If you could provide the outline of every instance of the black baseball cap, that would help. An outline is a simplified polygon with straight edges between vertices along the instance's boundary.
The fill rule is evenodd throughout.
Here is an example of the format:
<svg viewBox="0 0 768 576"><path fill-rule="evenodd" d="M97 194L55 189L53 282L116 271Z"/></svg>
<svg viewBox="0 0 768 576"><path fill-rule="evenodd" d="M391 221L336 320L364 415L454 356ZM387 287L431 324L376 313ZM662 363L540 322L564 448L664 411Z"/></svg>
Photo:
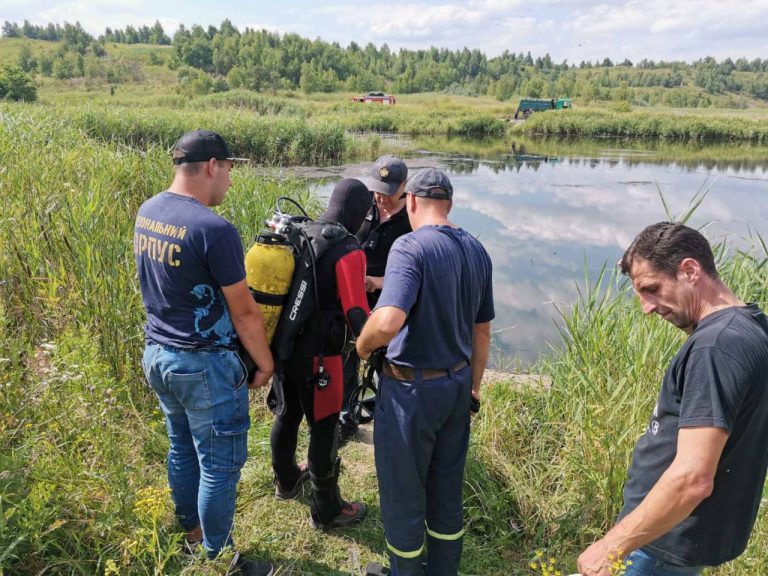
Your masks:
<svg viewBox="0 0 768 576"><path fill-rule="evenodd" d="M407 180L408 170L404 161L396 156L390 155L386 155L377 159L371 170L370 178L366 179L365 183L371 191L390 196L395 194L399 189L402 183Z"/></svg>
<svg viewBox="0 0 768 576"><path fill-rule="evenodd" d="M437 169L431 168L418 173L409 180L405 188L406 193L421 197L446 200L451 200L453 193L452 185L445 173Z"/></svg>
<svg viewBox="0 0 768 576"><path fill-rule="evenodd" d="M234 157L223 137L217 133L212 131L198 129L183 134L172 148L173 164L178 165L186 163L203 162L214 158L218 160L247 161L248 159Z"/></svg>

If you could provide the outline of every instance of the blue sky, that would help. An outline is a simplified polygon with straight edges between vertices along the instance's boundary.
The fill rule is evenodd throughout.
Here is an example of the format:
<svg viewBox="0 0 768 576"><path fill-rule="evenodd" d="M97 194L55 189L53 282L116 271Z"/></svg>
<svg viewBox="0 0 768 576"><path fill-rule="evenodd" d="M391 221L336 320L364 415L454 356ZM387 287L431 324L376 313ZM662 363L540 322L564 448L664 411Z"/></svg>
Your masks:
<svg viewBox="0 0 768 576"><path fill-rule="evenodd" d="M226 17L241 30L246 27L296 33L305 37L336 41L345 46L354 41L362 45L371 42L378 46L387 43L391 49L439 47L454 49L477 48L492 56L507 50L541 56L548 52L558 62L566 59L571 63L605 58L638 61L642 58L691 61L709 55L722 59L726 57L768 58L768 0L743 0L737 3L715 0L481 0L439 2L430 0L402 1L326 0L322 3L299 0L242 3L193 0L25 0L0 0L0 21L22 22L25 18L36 24L79 21L91 34L101 34L106 26L123 29L126 25L151 25L158 19L170 35L181 24L219 25Z"/></svg>

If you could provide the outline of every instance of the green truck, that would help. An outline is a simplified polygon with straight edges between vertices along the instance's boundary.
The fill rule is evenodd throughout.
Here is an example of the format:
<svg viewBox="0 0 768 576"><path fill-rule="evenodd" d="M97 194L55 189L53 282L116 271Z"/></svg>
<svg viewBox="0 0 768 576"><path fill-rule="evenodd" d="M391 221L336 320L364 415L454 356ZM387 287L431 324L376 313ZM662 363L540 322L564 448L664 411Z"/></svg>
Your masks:
<svg viewBox="0 0 768 576"><path fill-rule="evenodd" d="M550 110L570 109L572 106L572 102L570 98L535 99L531 98L522 98L514 115L514 119L527 118L535 112L540 112Z"/></svg>

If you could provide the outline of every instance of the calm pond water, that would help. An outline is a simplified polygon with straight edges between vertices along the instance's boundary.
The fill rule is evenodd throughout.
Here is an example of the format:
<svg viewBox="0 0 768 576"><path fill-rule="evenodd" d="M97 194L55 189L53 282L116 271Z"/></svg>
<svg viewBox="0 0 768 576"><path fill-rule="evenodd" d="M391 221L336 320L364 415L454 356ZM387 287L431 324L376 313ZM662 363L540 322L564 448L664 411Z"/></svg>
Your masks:
<svg viewBox="0 0 768 576"><path fill-rule="evenodd" d="M768 238L768 150L749 150L728 155L718 150L647 146L628 148L626 142L553 146L549 143L467 143L425 142L425 150L406 158L411 174L428 165L446 169L454 186L454 206L450 219L480 238L494 262L494 292L497 317L493 324L495 346L510 359L520 362L521 368L535 361L541 352L559 343L557 306L565 308L577 299L577 286L583 286L585 275L594 283L604 265L612 269L637 232L647 225L667 218L659 190L674 215L684 214L697 192L707 190L706 196L689 223L696 227L706 226L706 236L715 241L726 239L731 246L743 245L751 231ZM363 175L367 164L343 167L343 178ZM317 186L319 194L328 194L336 180L326 180ZM426 151L437 148L452 150L448 152Z"/></svg>

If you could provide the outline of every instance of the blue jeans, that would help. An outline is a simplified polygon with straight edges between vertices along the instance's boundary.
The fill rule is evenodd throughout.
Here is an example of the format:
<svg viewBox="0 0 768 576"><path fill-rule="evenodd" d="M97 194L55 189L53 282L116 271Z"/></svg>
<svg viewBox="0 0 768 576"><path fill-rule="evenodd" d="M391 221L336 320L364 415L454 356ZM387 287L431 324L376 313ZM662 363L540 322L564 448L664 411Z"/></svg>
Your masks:
<svg viewBox="0 0 768 576"><path fill-rule="evenodd" d="M629 555L626 560L631 561L632 565L628 566L624 576L698 576L703 570L704 566L694 567L682 567L669 564L654 556L641 550L636 550Z"/></svg>
<svg viewBox="0 0 768 576"><path fill-rule="evenodd" d="M235 352L226 350L188 351L148 343L143 356L142 364L148 383L157 395L165 417L170 443L168 458L168 478L177 515L184 530L189 531L200 525L204 536L203 544L209 556L213 557L224 547L232 544L231 534L235 508L236 487L247 452L247 432L250 426L248 395L244 366Z"/></svg>

